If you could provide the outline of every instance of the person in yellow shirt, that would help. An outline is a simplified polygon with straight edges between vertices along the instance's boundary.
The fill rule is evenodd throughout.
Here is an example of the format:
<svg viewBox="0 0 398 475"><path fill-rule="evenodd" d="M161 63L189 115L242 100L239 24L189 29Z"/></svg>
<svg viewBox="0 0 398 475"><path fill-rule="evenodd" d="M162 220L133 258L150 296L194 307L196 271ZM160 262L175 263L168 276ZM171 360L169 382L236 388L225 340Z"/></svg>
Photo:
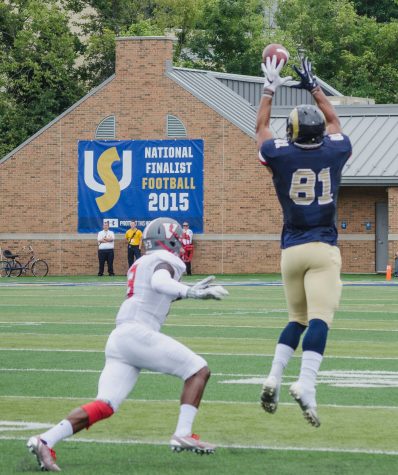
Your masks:
<svg viewBox="0 0 398 475"><path fill-rule="evenodd" d="M136 221L131 219L130 229L127 230L125 237L128 243L128 261L129 269L133 265L134 261L141 257L141 251L142 233L136 226Z"/></svg>

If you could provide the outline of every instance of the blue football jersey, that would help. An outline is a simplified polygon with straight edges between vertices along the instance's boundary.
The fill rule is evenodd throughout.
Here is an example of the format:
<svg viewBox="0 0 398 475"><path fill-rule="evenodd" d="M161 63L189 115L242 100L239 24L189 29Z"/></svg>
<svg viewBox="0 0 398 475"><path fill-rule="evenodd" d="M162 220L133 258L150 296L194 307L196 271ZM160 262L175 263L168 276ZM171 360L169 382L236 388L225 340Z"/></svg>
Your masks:
<svg viewBox="0 0 398 475"><path fill-rule="evenodd" d="M281 247L285 248L296 245L318 241L336 245L337 241L337 230L335 224L335 218L338 193L341 180L342 169L351 154L352 148L349 138L342 134L332 134L324 137L323 143L320 147L312 149L305 149L291 143L284 139L274 139L265 141L261 147L259 156L262 163L270 168L273 173L273 181L278 198L283 210L284 222L281 240Z"/></svg>

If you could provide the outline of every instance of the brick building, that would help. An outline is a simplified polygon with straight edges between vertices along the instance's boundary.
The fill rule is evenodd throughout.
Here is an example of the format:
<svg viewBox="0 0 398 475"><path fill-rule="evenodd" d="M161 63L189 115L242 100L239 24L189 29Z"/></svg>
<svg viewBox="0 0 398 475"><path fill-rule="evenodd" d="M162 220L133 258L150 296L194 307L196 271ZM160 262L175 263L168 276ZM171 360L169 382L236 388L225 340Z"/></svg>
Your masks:
<svg viewBox="0 0 398 475"><path fill-rule="evenodd" d="M162 37L144 37L140 38L118 38L116 42L116 73L0 161L0 217L2 225L0 232L0 247L15 250L29 242L33 244L38 254L48 260L51 274L97 274L96 234L78 234L77 229L77 141L109 138L120 140L164 139L183 136L204 141L204 233L195 235L196 248L193 267L195 273L254 273L279 271L279 235L282 223L280 210L269 175L258 162L254 134L256 107L261 93L262 79L178 68L171 66L173 40ZM352 105L337 107L345 131L353 140L354 154L344 172L343 185L341 189L337 222L345 272L368 272L383 271L398 247L398 106ZM275 99L276 105L273 111L272 128L283 137L286 117L293 104L311 101L306 92L284 88ZM115 247L115 272L122 275L127 269L126 246L123 235L118 235ZM323 88L329 95L338 96L338 92L323 83Z"/></svg>

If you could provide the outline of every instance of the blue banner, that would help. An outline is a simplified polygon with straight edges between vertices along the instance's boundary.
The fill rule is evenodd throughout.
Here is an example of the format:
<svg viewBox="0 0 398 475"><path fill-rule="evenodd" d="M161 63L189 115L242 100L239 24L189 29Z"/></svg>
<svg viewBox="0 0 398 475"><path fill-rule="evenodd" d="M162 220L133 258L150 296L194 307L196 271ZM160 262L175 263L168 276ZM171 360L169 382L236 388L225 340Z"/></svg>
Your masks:
<svg viewBox="0 0 398 475"><path fill-rule="evenodd" d="M79 141L78 148L78 233L95 233L102 229L103 221L108 220L113 231L123 233L129 228L131 219L136 219L141 230L151 220L158 217L170 217L181 223L186 219L194 233L203 233L203 140L155 140L151 141L134 140L130 141Z"/></svg>

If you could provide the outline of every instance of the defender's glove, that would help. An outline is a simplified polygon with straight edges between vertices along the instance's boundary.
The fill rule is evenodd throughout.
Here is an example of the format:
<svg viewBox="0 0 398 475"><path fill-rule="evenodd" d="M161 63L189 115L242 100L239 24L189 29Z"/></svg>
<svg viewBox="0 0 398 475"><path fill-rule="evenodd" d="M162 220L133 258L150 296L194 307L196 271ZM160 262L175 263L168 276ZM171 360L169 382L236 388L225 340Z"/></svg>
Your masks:
<svg viewBox="0 0 398 475"><path fill-rule="evenodd" d="M215 299L220 300L229 294L225 288L221 286L214 286L201 289L196 289L193 287L189 287L187 294L187 298L202 299Z"/></svg>
<svg viewBox="0 0 398 475"><path fill-rule="evenodd" d="M271 60L268 56L266 59L266 63L261 63L261 67L265 77L264 88L264 93L270 92L272 96L278 87L284 84L293 78L290 76L282 78L280 76L280 72L286 62L282 59L277 66L276 63L278 58L274 55Z"/></svg>
<svg viewBox="0 0 398 475"><path fill-rule="evenodd" d="M299 83L292 86L294 88L307 89L310 93L314 89L319 85L316 78L312 72L312 67L311 63L307 57L301 58L301 69L297 69L296 65L293 65L294 70L299 76L301 80Z"/></svg>
<svg viewBox="0 0 398 475"><path fill-rule="evenodd" d="M215 276L209 276L204 279L200 281L191 287L193 289L198 290L208 288L210 283L215 280Z"/></svg>

